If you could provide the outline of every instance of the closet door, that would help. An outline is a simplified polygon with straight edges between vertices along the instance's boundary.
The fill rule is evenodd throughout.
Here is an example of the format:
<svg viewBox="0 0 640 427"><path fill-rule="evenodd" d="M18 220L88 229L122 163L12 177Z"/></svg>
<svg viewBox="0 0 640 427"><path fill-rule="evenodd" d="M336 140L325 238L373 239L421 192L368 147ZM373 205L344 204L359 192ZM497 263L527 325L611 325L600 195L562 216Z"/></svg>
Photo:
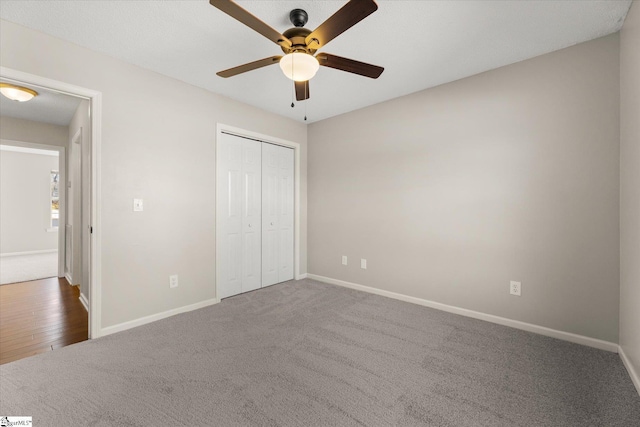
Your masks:
<svg viewBox="0 0 640 427"><path fill-rule="evenodd" d="M218 203L217 238L219 242L218 249L219 270L217 287L219 299L259 288L261 284L261 142L222 133L218 141L218 162L216 191Z"/></svg>
<svg viewBox="0 0 640 427"><path fill-rule="evenodd" d="M263 234L262 239L262 287L293 279L294 249L294 149L263 143L262 152L262 225Z"/></svg>

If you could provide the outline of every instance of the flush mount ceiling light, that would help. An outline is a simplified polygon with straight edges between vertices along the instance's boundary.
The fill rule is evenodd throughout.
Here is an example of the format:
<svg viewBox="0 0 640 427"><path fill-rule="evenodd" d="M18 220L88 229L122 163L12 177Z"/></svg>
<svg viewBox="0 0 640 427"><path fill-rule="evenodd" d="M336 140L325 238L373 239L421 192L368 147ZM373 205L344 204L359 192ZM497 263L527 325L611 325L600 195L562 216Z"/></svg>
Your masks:
<svg viewBox="0 0 640 427"><path fill-rule="evenodd" d="M280 66L285 76L292 80L299 82L307 81L314 77L319 68L319 63L317 59L311 55L303 52L294 52L283 56L280 62Z"/></svg>
<svg viewBox="0 0 640 427"><path fill-rule="evenodd" d="M23 102L29 101L39 94L31 89L6 83L0 83L0 93L9 99L14 101Z"/></svg>

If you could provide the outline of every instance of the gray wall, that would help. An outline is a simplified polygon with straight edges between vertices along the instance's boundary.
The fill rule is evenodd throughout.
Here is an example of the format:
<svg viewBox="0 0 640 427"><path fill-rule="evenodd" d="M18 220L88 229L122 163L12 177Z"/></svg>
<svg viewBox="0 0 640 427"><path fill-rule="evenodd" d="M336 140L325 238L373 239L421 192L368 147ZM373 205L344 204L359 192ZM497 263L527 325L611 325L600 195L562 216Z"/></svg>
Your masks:
<svg viewBox="0 0 640 427"><path fill-rule="evenodd" d="M309 273L320 275L613 342L618 342L619 282L619 40L616 34L309 125L308 132L309 156ZM509 280L522 281L522 297L509 296ZM368 259L368 270L360 269L360 257ZM341 255L349 255L349 266L341 266Z"/></svg>
<svg viewBox="0 0 640 427"><path fill-rule="evenodd" d="M58 169L58 156L7 151L1 150L0 158L0 253L4 254L58 249L58 232L47 232L50 225L50 171Z"/></svg>
<svg viewBox="0 0 640 427"><path fill-rule="evenodd" d="M3 20L0 26L0 60L3 66L100 91L103 95L102 134L102 328L210 299L215 297L215 130L218 122L300 143L302 158L301 182L302 204L306 204L306 126L302 124L221 96ZM306 208L301 217L302 272L306 272ZM132 198L144 198L144 212L133 213ZM170 290L168 280L170 274L179 274L180 287ZM36 55L30 46L48 46Z"/></svg>
<svg viewBox="0 0 640 427"><path fill-rule="evenodd" d="M621 279L620 302L620 345L634 367L637 374L640 375L640 4L636 1L632 6L621 32L621 154L621 221L620 225L621 241Z"/></svg>
<svg viewBox="0 0 640 427"><path fill-rule="evenodd" d="M0 139L51 145L66 147L68 138L68 128L65 126L59 126L51 124L34 121L3 116L0 116Z"/></svg>

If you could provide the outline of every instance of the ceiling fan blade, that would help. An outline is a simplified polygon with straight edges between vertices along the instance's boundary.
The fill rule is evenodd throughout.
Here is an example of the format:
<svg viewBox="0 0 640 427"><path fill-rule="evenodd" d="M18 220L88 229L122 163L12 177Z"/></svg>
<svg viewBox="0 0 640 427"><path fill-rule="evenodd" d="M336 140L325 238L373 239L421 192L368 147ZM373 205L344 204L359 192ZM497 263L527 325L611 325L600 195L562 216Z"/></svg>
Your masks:
<svg viewBox="0 0 640 427"><path fill-rule="evenodd" d="M309 81L305 81L301 82L295 81L296 100L298 101L302 101L308 99L309 99L310 95L309 94Z"/></svg>
<svg viewBox="0 0 640 427"><path fill-rule="evenodd" d="M321 53L316 56L320 65L348 72L371 78L376 79L381 75L385 68L378 66L369 64L354 60L333 55L325 53Z"/></svg>
<svg viewBox="0 0 640 427"><path fill-rule="evenodd" d="M291 41L286 37L247 11L231 0L210 0L210 4L254 30L269 39L275 43L287 48L292 46Z"/></svg>
<svg viewBox="0 0 640 427"><path fill-rule="evenodd" d="M365 18L372 13L376 11L378 7L374 0L351 0L346 4L311 33L307 36L305 41L308 47L316 50L325 45L330 41Z"/></svg>
<svg viewBox="0 0 640 427"><path fill-rule="evenodd" d="M273 57L266 58L245 64L225 70L221 71L217 73L218 76L226 78L250 71L270 65L278 63L283 56L271 56Z"/></svg>

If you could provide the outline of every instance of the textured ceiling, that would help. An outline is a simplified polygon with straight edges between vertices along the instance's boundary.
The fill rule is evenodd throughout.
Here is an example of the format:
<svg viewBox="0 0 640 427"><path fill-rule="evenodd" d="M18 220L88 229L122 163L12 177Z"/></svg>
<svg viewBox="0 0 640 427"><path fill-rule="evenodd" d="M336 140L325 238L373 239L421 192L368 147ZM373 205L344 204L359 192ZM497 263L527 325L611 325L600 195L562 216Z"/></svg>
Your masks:
<svg viewBox="0 0 640 427"><path fill-rule="evenodd" d="M38 96L27 102L19 102L10 100L0 94L0 116L4 116L41 122L63 126L67 126L70 122L81 101L79 98L37 88L33 88L38 92Z"/></svg>
<svg viewBox="0 0 640 427"><path fill-rule="evenodd" d="M322 66L311 82L311 99L291 107L292 85L276 64L228 79L214 75L220 70L281 53L278 46L211 6L207 0L188 1L0 1L0 17L72 42L278 114L301 120L307 109L309 123L519 61L613 33L620 29L632 0L578 1L534 1L528 0L494 1L378 1L379 10L328 44L322 51L382 66L386 71L375 81ZM305 8L310 18L307 27L313 29L342 6L346 1L237 1L241 6L282 32L292 26L288 20L289 10L296 8Z"/></svg>

